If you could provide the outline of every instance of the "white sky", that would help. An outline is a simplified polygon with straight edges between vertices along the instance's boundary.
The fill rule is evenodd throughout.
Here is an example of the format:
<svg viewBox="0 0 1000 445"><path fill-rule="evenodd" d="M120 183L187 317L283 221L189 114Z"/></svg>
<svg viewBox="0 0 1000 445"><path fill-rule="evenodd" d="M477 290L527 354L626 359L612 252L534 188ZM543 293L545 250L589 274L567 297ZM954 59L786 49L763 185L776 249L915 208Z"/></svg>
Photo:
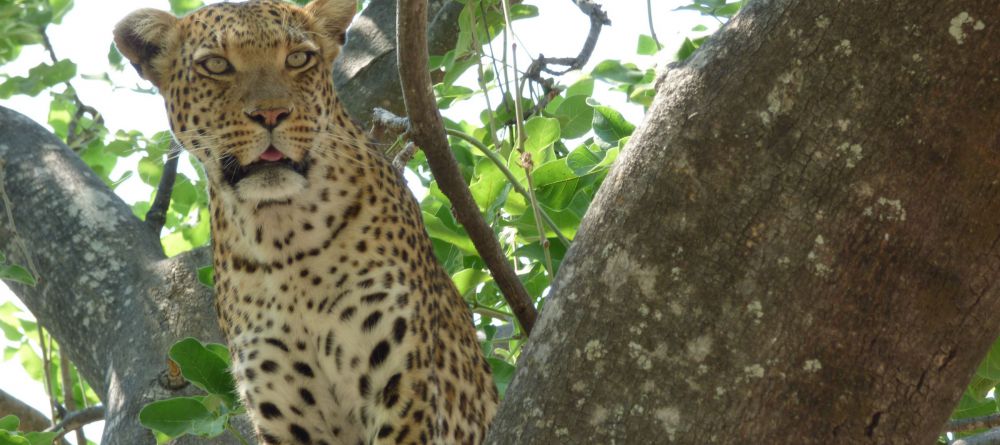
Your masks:
<svg viewBox="0 0 1000 445"><path fill-rule="evenodd" d="M77 78L72 81L82 101L102 112L109 130L138 130L148 135L167 129L167 122L161 98L128 90L137 84L148 87L130 67L122 72L111 71L106 59L115 23L132 10L148 7L170 10L168 0L78 0L61 25L51 27L48 32L56 54L77 63L78 75L109 73L116 87L100 81ZM601 60L612 59L637 63L640 67L649 66L655 60L667 60L695 25L701 23L711 26L713 21L689 12L677 12L672 9L690 2L679 0L652 0L654 21L658 38L665 47L664 54L654 59L635 55L638 34L649 34L645 0L610 0L602 2L612 22L612 26L603 28L599 41L585 73ZM540 17L514 22L513 28L518 37L518 45L531 55L544 54L549 57L576 56L589 28L589 20L568 0L528 1L540 8ZM0 364L0 387L43 412L48 412L44 388L25 374L18 359ZM0 101L0 105L19 111L46 126L50 97L44 92L37 97L17 96ZM50 60L39 45L25 48L16 62L0 67L0 74L25 76L31 67ZM606 91L610 86L599 82L595 87L595 99L619 109L632 123L638 123L643 115L641 107L623 103L623 93ZM128 203L148 199L152 189L134 178L116 190ZM465 110L481 110L481 105L471 104L467 107L455 107L448 113L451 118L475 121L477 114L455 115ZM98 443L103 422L93 424L86 429L88 439ZM0 305L9 300L21 304L0 281ZM118 177L125 169L134 168L137 158L129 162L120 162L112 177ZM522 69L531 62L525 57L519 57L519 65ZM579 74L569 73L563 82L570 83ZM6 344L6 340L0 336L0 348Z"/></svg>

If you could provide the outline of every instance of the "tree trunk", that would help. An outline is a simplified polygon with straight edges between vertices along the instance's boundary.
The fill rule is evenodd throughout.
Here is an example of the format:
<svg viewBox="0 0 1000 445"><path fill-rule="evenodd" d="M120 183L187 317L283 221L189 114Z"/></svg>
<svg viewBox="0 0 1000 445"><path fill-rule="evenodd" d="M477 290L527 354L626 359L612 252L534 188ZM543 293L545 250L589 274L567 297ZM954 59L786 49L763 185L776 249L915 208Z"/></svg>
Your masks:
<svg viewBox="0 0 1000 445"><path fill-rule="evenodd" d="M490 435L490 444L837 443L933 443L977 365L998 333L1000 243L1000 12L994 0L824 2L750 1L743 11L685 64L670 67L659 78L655 101L598 194L564 263Z"/></svg>

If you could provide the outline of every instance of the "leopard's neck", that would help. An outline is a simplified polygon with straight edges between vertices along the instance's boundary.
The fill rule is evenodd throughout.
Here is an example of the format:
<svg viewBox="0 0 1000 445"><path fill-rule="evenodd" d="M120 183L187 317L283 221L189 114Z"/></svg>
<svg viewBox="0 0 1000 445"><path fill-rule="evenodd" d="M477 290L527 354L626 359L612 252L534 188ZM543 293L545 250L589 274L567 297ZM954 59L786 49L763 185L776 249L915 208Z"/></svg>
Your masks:
<svg viewBox="0 0 1000 445"><path fill-rule="evenodd" d="M378 223L373 219L399 217L406 207L394 202L386 202L385 196L410 195L401 178L388 161L370 145L351 122L338 113L335 124L339 131L324 149L311 154L307 173L308 185L306 189L286 201L256 203L237 200L234 194L222 190L210 189L210 207L212 219L212 239L216 259L232 257L237 261L244 260L258 263L262 265L293 261L330 245L333 240L356 229L356 225L370 225Z"/></svg>

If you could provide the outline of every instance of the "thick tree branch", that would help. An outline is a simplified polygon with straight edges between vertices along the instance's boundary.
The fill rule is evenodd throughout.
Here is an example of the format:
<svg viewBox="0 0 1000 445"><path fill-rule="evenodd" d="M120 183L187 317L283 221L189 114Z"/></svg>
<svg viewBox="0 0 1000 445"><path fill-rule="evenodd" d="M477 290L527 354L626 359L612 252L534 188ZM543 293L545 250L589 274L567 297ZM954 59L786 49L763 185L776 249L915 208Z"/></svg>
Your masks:
<svg viewBox="0 0 1000 445"><path fill-rule="evenodd" d="M0 418L9 415L16 415L20 420L20 425L19 429L22 431L42 431L51 426L51 421L46 415L8 393L0 389Z"/></svg>
<svg viewBox="0 0 1000 445"><path fill-rule="evenodd" d="M7 218L0 218L0 248L16 263L25 264L26 257L16 245L24 245L32 258L40 281L36 287L7 283L38 320L59 341L62 353L78 368L107 407L103 445L154 444L152 434L136 422L139 409L151 400L191 393L191 387L177 392L158 385L158 376L166 370L164 357L171 344L188 335L215 342L221 338L214 315L211 292L197 281L197 268L211 263L204 249L167 259L161 251L159 238L70 150L53 135L25 117L0 106L0 159L5 160L4 188L10 199L1 211L10 212L19 231L15 233ZM220 443L237 443L224 438Z"/></svg>
<svg viewBox="0 0 1000 445"><path fill-rule="evenodd" d="M451 202L456 215L470 237L525 331L531 333L537 314L530 296L507 261L493 232L483 219L460 172L447 140L441 116L436 105L427 68L427 39L425 34L427 9L426 0L400 0L397 4L397 28L400 36L406 37L398 39L399 53L399 72L404 94L404 100L410 121L410 138L424 150L429 165L441 189Z"/></svg>

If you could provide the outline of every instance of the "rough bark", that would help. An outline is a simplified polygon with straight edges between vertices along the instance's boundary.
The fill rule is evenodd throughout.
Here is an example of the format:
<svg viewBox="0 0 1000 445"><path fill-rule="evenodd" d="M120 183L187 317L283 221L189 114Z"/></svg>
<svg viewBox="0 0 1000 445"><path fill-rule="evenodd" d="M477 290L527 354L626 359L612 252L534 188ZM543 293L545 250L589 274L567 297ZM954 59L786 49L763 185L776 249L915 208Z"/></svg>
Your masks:
<svg viewBox="0 0 1000 445"><path fill-rule="evenodd" d="M932 443L999 328L1000 156L1000 11L993 0L825 2L750 1L742 12L685 64L668 68L659 78L657 98L597 196L567 256L491 433L489 444L562 443L807 443Z"/></svg>
<svg viewBox="0 0 1000 445"><path fill-rule="evenodd" d="M25 245L41 279L35 288L8 283L41 324L48 329L103 401L107 410L103 445L153 443L153 436L136 421L139 409L150 401L183 394L190 390L172 391L158 384L160 374L166 370L166 352L175 341L188 336L217 341L221 336L216 325L210 290L197 282L196 269L211 263L204 250L167 259L163 256L157 236L65 145L33 121L8 109L0 108L0 158L5 162L4 187L11 204L14 226L5 217L0 219L0 247L15 263L30 263L19 245ZM0 201L0 215L7 210Z"/></svg>

